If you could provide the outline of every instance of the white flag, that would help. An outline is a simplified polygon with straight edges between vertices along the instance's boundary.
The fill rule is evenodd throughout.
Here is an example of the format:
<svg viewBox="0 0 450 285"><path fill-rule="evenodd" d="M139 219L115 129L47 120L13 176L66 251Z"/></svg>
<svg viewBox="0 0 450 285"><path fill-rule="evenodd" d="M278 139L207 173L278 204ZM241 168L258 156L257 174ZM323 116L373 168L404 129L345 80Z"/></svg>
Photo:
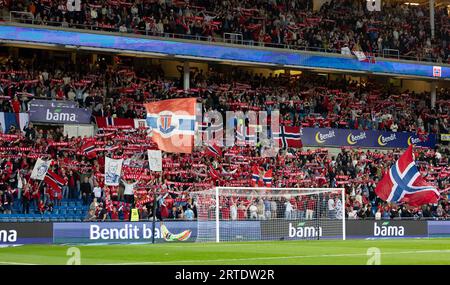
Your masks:
<svg viewBox="0 0 450 285"><path fill-rule="evenodd" d="M342 47L341 50L341 54L344 55L352 55L352 53L349 47Z"/></svg>
<svg viewBox="0 0 450 285"><path fill-rule="evenodd" d="M38 158L38 160L36 162L31 175L31 179L39 180L43 180L45 177L50 166L51 162L51 160L45 161L40 158Z"/></svg>
<svg viewBox="0 0 450 285"><path fill-rule="evenodd" d="M155 171L160 172L162 171L162 154L161 150L148 150L149 167L151 171Z"/></svg>
<svg viewBox="0 0 450 285"><path fill-rule="evenodd" d="M362 51L353 51L353 53L357 58L360 61L367 61L367 58L364 52Z"/></svg>
<svg viewBox="0 0 450 285"><path fill-rule="evenodd" d="M121 170L122 170L123 159L112 159L108 157L106 157L105 164L105 185L114 186L118 186L120 181Z"/></svg>

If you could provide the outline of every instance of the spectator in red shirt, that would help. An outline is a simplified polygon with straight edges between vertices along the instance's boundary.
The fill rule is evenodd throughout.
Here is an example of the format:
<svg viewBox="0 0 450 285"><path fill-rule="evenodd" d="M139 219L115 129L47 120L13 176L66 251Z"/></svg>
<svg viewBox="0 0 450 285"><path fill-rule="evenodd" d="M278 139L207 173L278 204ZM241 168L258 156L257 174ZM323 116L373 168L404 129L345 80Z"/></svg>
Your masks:
<svg viewBox="0 0 450 285"><path fill-rule="evenodd" d="M30 202L32 198L32 194L30 190L30 187L27 183L24 187L23 191L22 200L22 207L23 211L21 211L25 214L29 214L30 204Z"/></svg>
<svg viewBox="0 0 450 285"><path fill-rule="evenodd" d="M230 209L228 205L225 206L221 208L222 219L225 220L229 220L230 218Z"/></svg>
<svg viewBox="0 0 450 285"><path fill-rule="evenodd" d="M314 212L316 208L316 201L314 197L312 195L307 201L306 211L306 215L305 219L313 219L314 217Z"/></svg>
<svg viewBox="0 0 450 285"><path fill-rule="evenodd" d="M17 97L15 96L11 103L11 106L14 113L20 113L21 109L21 104Z"/></svg>
<svg viewBox="0 0 450 285"><path fill-rule="evenodd" d="M119 221L119 213L117 211L116 207L113 207L111 212L110 213L110 217L112 221Z"/></svg>

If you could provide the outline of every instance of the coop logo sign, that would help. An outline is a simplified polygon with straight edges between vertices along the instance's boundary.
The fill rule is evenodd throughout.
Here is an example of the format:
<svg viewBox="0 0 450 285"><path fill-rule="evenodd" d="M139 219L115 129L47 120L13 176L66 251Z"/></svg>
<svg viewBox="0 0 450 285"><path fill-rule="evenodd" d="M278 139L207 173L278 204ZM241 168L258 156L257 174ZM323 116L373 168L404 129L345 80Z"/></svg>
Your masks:
<svg viewBox="0 0 450 285"><path fill-rule="evenodd" d="M298 238L317 237L321 237L323 232L322 227L307 226L306 227L305 222L301 222L296 225L295 227L293 223L289 223L289 237L292 238L296 237Z"/></svg>
<svg viewBox="0 0 450 285"><path fill-rule="evenodd" d="M91 110L87 109L79 108L72 104L62 104L64 103L56 104L51 101L39 100L39 102L30 103L30 110L29 108L30 116L30 121L35 122L47 123L62 124L90 124L91 120Z"/></svg>
<svg viewBox="0 0 450 285"><path fill-rule="evenodd" d="M358 143L356 142L363 140L367 138L366 132L361 132L357 135L353 135L351 132L347 137L347 143L350 145L354 145Z"/></svg>

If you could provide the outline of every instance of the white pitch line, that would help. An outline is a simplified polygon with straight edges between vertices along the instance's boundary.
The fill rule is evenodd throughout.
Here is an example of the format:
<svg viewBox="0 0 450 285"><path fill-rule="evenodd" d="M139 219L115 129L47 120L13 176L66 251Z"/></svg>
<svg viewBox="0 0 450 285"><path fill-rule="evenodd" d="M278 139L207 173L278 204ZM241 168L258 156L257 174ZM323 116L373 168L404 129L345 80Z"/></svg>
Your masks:
<svg viewBox="0 0 450 285"><path fill-rule="evenodd" d="M9 265L38 265L36 264L28 263L12 262L4 261L0 261L0 264Z"/></svg>
<svg viewBox="0 0 450 285"><path fill-rule="evenodd" d="M318 258L337 257L360 256L367 256L367 253L357 253L353 254L342 254L310 255L297 256L265 257L247 258L225 259L203 260L183 260L173 261L151 262L146 262L124 263L97 264L100 265L128 265L163 264L170 263L168 264L189 263L203 263L216 262L239 261L248 261L267 260L288 259L311 258ZM450 253L450 249L448 250L434 250L414 251L392 252L379 253L382 255L407 254L414 254L437 253Z"/></svg>

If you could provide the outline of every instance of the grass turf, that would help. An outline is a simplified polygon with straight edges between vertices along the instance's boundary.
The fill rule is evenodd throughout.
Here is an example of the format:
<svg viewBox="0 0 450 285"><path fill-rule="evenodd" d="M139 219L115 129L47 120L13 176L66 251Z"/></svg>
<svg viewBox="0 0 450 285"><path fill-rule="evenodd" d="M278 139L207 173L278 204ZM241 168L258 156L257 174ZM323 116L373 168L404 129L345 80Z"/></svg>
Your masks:
<svg viewBox="0 0 450 285"><path fill-rule="evenodd" d="M82 265L105 264L114 264L118 265L131 264L166 264L187 265L192 264L201 265L205 264L214 265L256 265L263 264L272 265L276 264L289 265L365 265L370 257L367 253L368 248L377 247L381 251L381 265L396 264L450 264L450 239L398 239L394 240L365 240L329 241L321 240L257 242L221 243L181 243L110 245L72 245L80 249ZM69 258L66 251L73 246L65 245L23 245L25 246L0 248L0 264L66 264Z"/></svg>

